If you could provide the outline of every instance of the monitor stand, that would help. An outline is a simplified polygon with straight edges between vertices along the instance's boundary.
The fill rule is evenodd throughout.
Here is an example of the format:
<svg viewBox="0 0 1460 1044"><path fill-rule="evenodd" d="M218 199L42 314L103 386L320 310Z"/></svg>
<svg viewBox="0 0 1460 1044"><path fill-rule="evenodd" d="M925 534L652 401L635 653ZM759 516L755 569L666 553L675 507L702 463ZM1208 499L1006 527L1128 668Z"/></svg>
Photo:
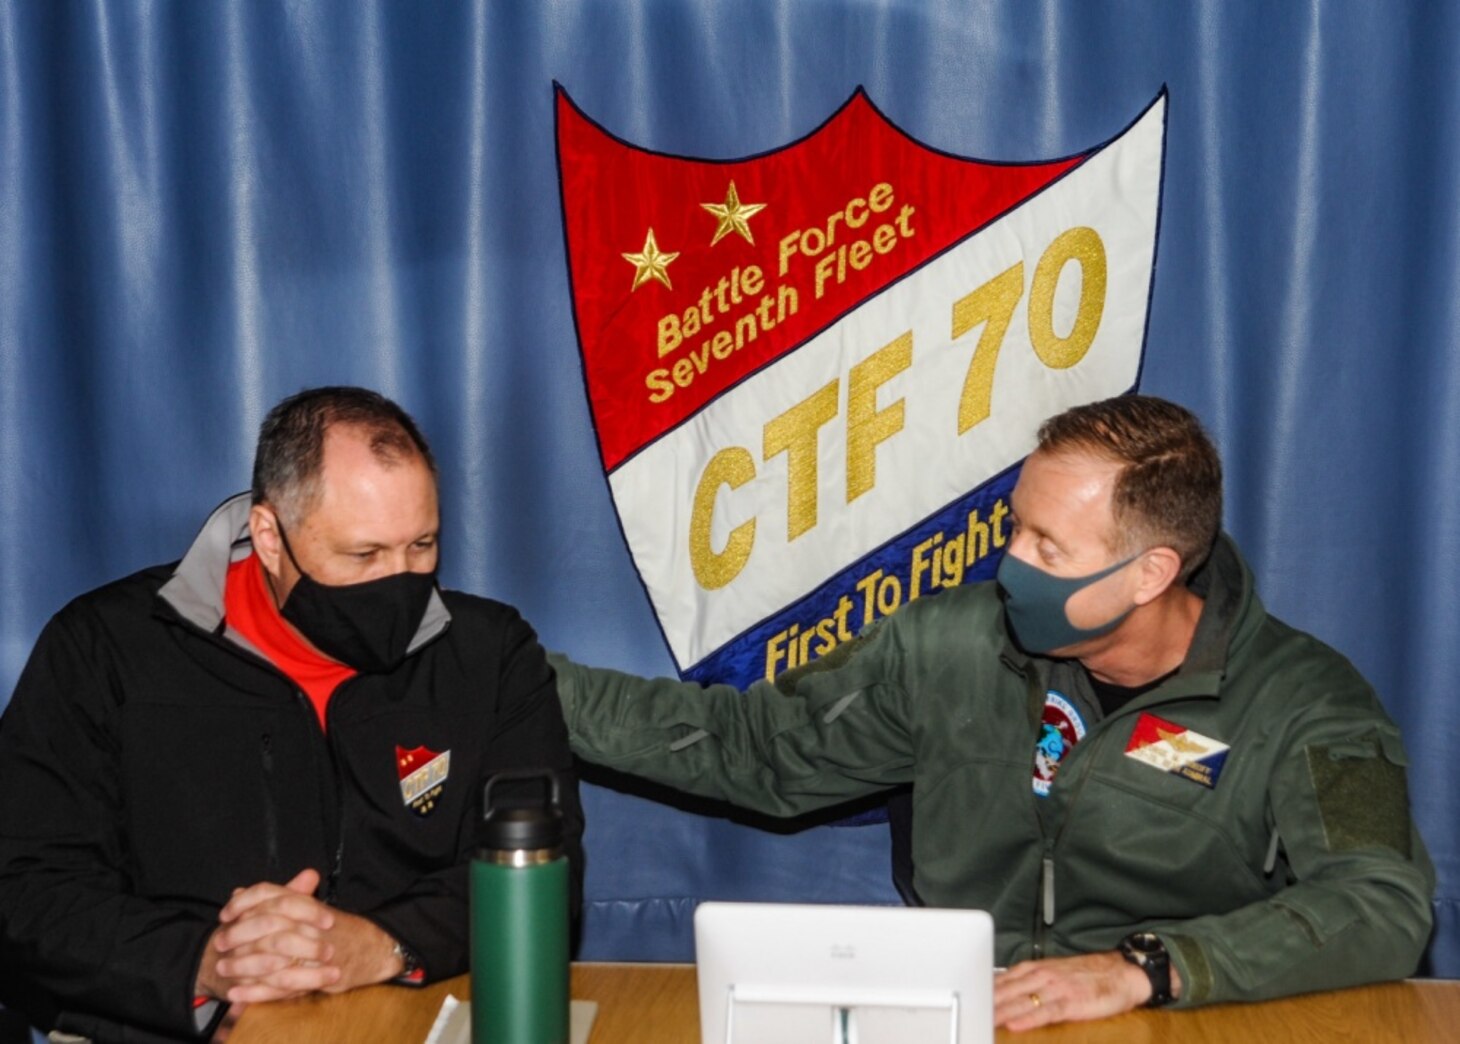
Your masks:
<svg viewBox="0 0 1460 1044"><path fill-rule="evenodd" d="M738 984L728 987L725 1040L730 1044L802 1044L823 1040L833 1044L899 1044L908 1040L935 1041L941 1038L952 1044L958 1044L959 995L934 991L851 989L822 991L754 984Z"/></svg>

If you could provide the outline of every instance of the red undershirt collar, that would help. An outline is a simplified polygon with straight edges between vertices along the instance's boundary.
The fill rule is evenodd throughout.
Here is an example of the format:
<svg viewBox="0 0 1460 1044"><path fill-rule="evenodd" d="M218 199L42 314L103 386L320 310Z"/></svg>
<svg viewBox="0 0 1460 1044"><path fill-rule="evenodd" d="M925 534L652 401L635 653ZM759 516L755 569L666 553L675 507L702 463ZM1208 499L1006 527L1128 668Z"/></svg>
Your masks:
<svg viewBox="0 0 1460 1044"><path fill-rule="evenodd" d="M330 659L310 646L290 628L279 613L256 554L229 564L223 598L227 624L245 638L309 697L323 729L326 724L326 711L330 697L342 683L359 672L354 669Z"/></svg>

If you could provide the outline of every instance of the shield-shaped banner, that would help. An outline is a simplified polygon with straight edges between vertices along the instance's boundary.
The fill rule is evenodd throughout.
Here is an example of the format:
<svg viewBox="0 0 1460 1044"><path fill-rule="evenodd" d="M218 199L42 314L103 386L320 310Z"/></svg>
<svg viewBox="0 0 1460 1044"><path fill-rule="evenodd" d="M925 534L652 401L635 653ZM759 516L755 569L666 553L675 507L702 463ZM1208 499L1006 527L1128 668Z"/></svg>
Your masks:
<svg viewBox="0 0 1460 1044"><path fill-rule="evenodd" d="M729 161L670 156L630 145L596 125L557 87L557 144L568 263L585 381L602 462L630 551L677 665L686 676L745 684L820 657L907 601L992 574L1008 535L1007 493L1043 419L1071 406L1126 392L1138 384L1154 269L1165 137L1165 91L1121 135L1078 156L1036 163L989 162L953 156L919 143L892 124L861 91L807 137L766 154Z"/></svg>

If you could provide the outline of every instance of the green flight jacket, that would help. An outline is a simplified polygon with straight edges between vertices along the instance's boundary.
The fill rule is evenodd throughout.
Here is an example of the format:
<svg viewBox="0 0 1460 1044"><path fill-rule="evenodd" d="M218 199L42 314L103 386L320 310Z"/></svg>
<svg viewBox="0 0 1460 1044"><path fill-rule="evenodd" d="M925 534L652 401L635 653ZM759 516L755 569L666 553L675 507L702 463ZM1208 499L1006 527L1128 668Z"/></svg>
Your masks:
<svg viewBox="0 0 1460 1044"><path fill-rule="evenodd" d="M1025 655L1009 640L995 584L973 584L912 602L821 661L745 691L590 669L553 656L573 750L583 758L690 792L779 816L795 815L900 784L912 783L914 886L928 905L987 909L996 921L998 962L1109 950L1133 930L1153 930L1163 938L1184 983L1178 1006L1273 997L1403 977L1414 971L1431 930L1434 870L1409 813L1404 753L1398 732L1357 670L1334 650L1265 613L1235 546L1224 535L1191 586L1205 601L1191 649L1178 673L1109 716L1094 721L1061 762L1047 798L1032 793L1033 756L1048 689L1074 695L1100 712L1079 664ZM1213 787L1126 756L1136 722L1147 713L1231 747Z"/></svg>

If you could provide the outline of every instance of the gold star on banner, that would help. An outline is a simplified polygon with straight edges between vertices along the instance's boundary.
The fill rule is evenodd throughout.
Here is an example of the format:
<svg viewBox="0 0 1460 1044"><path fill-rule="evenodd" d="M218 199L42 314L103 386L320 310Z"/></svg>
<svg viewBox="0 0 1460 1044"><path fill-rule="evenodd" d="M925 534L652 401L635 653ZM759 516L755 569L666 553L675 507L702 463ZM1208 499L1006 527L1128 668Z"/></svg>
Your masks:
<svg viewBox="0 0 1460 1044"><path fill-rule="evenodd" d="M741 204L734 181L731 179L724 204L701 203L702 208L718 218L718 225L710 245L714 246L726 235L733 231L744 237L748 243L755 244L747 220L762 210L768 205L763 203Z"/></svg>
<svg viewBox="0 0 1460 1044"><path fill-rule="evenodd" d="M679 252L663 252L658 248L652 227L648 231L643 250L639 253L623 253L622 257L637 268L631 290L635 291L642 285L651 279L659 281L668 288L673 289L666 270L668 265L679 257Z"/></svg>

